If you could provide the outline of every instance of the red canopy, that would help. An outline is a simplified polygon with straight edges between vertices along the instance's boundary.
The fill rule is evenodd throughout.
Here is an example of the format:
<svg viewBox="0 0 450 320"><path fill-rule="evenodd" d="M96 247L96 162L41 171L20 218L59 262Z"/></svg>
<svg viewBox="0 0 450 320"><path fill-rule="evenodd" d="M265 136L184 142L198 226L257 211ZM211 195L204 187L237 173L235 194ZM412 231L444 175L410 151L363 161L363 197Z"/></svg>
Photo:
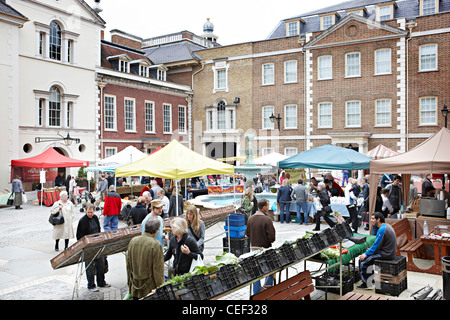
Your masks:
<svg viewBox="0 0 450 320"><path fill-rule="evenodd" d="M16 160L11 160L11 166L25 167L38 168L48 168L71 167L85 167L89 166L89 162L87 161L73 159L65 156L61 154L51 147L49 148L41 154L36 156L24 159Z"/></svg>

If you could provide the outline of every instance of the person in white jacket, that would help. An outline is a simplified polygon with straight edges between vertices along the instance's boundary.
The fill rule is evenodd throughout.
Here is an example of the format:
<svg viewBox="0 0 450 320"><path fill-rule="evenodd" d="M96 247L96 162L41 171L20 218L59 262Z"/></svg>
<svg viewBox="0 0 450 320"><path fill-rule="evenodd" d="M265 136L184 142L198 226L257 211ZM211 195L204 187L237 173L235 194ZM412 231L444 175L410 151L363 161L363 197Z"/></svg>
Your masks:
<svg viewBox="0 0 450 320"><path fill-rule="evenodd" d="M76 196L74 196L74 189L77 185L77 184L75 180L75 176L72 176L70 181L69 184L69 200L70 202L71 200L76 207L77 203Z"/></svg>
<svg viewBox="0 0 450 320"><path fill-rule="evenodd" d="M358 217L357 202L357 198L354 194L352 190L356 181L353 180L355 179L349 178L349 182L345 188L344 194L345 198L345 203L350 215L349 219L346 220L346 223L350 225L351 222L354 232L355 233L357 233L358 227Z"/></svg>

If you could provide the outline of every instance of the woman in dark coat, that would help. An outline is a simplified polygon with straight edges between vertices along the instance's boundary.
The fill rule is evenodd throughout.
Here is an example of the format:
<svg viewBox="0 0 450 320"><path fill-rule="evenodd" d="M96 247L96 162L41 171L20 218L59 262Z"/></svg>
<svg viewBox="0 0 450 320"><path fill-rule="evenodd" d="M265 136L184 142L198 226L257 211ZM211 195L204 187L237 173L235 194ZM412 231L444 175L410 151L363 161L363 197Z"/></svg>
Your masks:
<svg viewBox="0 0 450 320"><path fill-rule="evenodd" d="M175 218L170 222L171 230L174 235L170 240L168 249L164 256L164 261L167 261L174 257L173 262L173 275L180 275L189 272L193 259L197 260L200 256L203 260L203 254L200 250L195 239L189 236L187 223L185 219L181 218Z"/></svg>
<svg viewBox="0 0 450 320"><path fill-rule="evenodd" d="M143 220L144 220L148 213L148 211L145 205L145 198L143 197L139 197L136 206L131 209L130 213L130 217L132 225L134 225L141 224Z"/></svg>
<svg viewBox="0 0 450 320"><path fill-rule="evenodd" d="M318 183L318 189L320 202L322 206L322 210L318 211L318 212L315 216L316 221L316 225L313 231L320 231L320 229L321 217L325 218L324 219L330 227L332 227L336 224L327 216L331 213L330 202L330 198L323 182Z"/></svg>
<svg viewBox="0 0 450 320"><path fill-rule="evenodd" d="M286 220L286 223L290 223L290 210L291 198L292 188L289 184L289 180L290 179L287 178L283 179L282 187L279 188L277 196L277 203L279 204L280 210L280 223L284 223L284 220Z"/></svg>

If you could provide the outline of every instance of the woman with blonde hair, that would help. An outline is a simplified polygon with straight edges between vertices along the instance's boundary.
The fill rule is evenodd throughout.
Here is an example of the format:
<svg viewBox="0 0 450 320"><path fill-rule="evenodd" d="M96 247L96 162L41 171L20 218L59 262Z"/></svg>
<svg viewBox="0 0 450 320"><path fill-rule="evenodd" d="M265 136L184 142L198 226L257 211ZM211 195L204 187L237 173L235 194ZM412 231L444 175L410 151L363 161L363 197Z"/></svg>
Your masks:
<svg viewBox="0 0 450 320"><path fill-rule="evenodd" d="M173 267L169 268L169 278L173 275L180 275L189 272L193 259L197 260L199 256L203 259L203 254L198 247L195 239L188 235L188 224L185 219L178 217L172 220L170 224L171 230L174 235L169 242L168 248L164 256L164 261L167 261L174 257L173 262Z"/></svg>
<svg viewBox="0 0 450 320"><path fill-rule="evenodd" d="M257 210L257 201L254 195L253 187L251 186L250 186L246 188L242 197L241 205L247 213L246 220L247 221L253 213L254 214Z"/></svg>
<svg viewBox="0 0 450 320"><path fill-rule="evenodd" d="M199 217L198 210L193 204L187 208L186 212L186 216L185 216L188 227L188 234L195 239L200 250L203 252L204 248L205 232L205 225L203 221Z"/></svg>

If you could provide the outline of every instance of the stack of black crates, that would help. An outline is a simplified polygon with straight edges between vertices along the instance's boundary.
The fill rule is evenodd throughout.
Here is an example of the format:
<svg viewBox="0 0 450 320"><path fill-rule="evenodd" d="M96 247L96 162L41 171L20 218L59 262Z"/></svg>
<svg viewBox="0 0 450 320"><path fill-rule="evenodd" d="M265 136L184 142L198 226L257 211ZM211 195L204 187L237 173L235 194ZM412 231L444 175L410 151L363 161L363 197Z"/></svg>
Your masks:
<svg viewBox="0 0 450 320"><path fill-rule="evenodd" d="M407 270L406 257L402 256L397 256L392 260L384 260L378 259L374 261L374 269L375 291L377 293L394 296L399 296L401 292L407 289Z"/></svg>

